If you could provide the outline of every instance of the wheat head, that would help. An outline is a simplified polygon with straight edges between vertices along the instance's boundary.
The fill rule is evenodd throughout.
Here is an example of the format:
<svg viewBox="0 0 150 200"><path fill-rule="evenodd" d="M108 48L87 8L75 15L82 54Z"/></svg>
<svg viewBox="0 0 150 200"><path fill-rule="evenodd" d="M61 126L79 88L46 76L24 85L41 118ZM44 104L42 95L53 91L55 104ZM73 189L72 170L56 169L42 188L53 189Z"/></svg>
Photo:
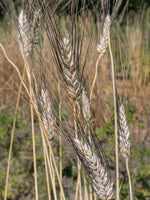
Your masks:
<svg viewBox="0 0 150 200"><path fill-rule="evenodd" d="M102 31L100 35L100 44L97 44L97 50L99 54L101 54L102 57L105 53L108 46L108 33L110 30L111 20L109 15L107 15L105 19Z"/></svg>
<svg viewBox="0 0 150 200"><path fill-rule="evenodd" d="M74 59L72 47L70 42L68 38L64 37L63 42L61 42L61 48L62 66L62 74L67 84L67 91L70 97L76 100L77 99L79 99L81 95L81 88L82 88L79 80L78 73L77 71L74 63Z"/></svg>
<svg viewBox="0 0 150 200"><path fill-rule="evenodd" d="M41 90L40 103L41 101L42 116L43 124L47 133L48 139L51 140L54 138L55 134L55 128L54 124L55 120L53 115L52 108L48 92L48 91L43 89Z"/></svg>
<svg viewBox="0 0 150 200"><path fill-rule="evenodd" d="M112 198L113 194L113 183L111 183L110 178L107 171L103 165L102 164L100 160L95 153L94 153L89 145L85 143L84 144L80 141L78 139L74 139L75 146L77 150L78 154L82 161L82 163L87 170L89 174L92 184L92 186L98 197L102 199L106 199L108 200Z"/></svg>
<svg viewBox="0 0 150 200"><path fill-rule="evenodd" d="M31 40L29 32L30 32L30 29L27 17L26 13L25 15L23 10L21 10L21 13L20 11L18 22L19 20L19 33L20 31L19 43L23 53L24 53L25 56L29 56L30 52L31 52L32 46Z"/></svg>
<svg viewBox="0 0 150 200"><path fill-rule="evenodd" d="M120 150L122 154L125 159L129 158L130 152L130 133L128 125L126 118L126 115L125 110L123 104L121 104L121 106L119 108L119 127L120 125L119 130L119 136L120 146Z"/></svg>

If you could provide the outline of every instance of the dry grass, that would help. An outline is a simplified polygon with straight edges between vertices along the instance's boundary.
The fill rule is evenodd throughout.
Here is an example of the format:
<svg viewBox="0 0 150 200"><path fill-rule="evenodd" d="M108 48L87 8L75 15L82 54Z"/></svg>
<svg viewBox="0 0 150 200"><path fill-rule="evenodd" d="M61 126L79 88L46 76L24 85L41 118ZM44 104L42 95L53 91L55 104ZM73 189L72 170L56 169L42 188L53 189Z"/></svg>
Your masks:
<svg viewBox="0 0 150 200"><path fill-rule="evenodd" d="M49 129L46 130L48 126L45 122L49 117L49 121L53 122L52 116L46 116L45 112L51 110L50 106L44 108L42 115L37 108L39 105L42 97L42 101L41 106L45 105L44 99L43 88L48 88L48 93L51 98L48 100L50 104L59 107L59 121L54 122L58 127L57 133L69 132L70 136L65 136L72 140L72 136L75 131L76 137L78 131L84 132L88 132L88 123L91 122L91 129L95 131L99 127L103 127L107 121L111 119L111 111L109 107L107 107L106 102L112 102L112 84L109 58L106 54L97 66L97 77L94 88L92 97L92 108L88 97L91 89L92 81L95 75L95 62L98 56L96 51L97 37L96 31L94 31L87 58L86 66L84 70L83 77L84 83L86 90L81 90L82 87L76 70L73 66L73 58L71 50L71 46L68 39L64 38L63 43L59 43L64 47L61 50L63 66L62 70L63 74L62 78L59 74L55 63L52 57L52 50L49 44L45 32L42 36L41 48L36 46L32 54L33 59L29 65L32 63L32 73L34 75L28 84L29 75L25 77L24 83L25 83L28 89L33 82L33 91L27 95L26 91L22 89L21 98L20 109L23 110L23 103L27 105L31 101L37 115L35 119L39 119L42 130L43 146L43 150L45 158L45 164L47 173L47 187L49 184L49 177L51 177L51 182L55 188L55 174L56 172L58 178L62 199L65 199L62 186L62 173L58 170L51 146L51 144L47 144L50 150L50 159L48 154L44 136L45 134L46 140L51 139L51 130L48 134ZM150 96L149 72L148 47L143 49L143 38L150 39L144 36L141 27L134 22L134 29L136 29L133 34L132 26L127 27L124 33L118 29L120 36L114 32L114 40L117 44L113 44L113 51L118 44L119 50L116 54L115 60L117 80L116 81L118 96L128 96L130 101L136 104L137 108L141 110L144 117L142 120L146 125L146 108L149 107L148 100ZM1 100L1 105L0 109L3 110L7 104L6 100L9 96L15 102L18 94L17 90L19 86L19 81L20 81L16 72L5 58L1 52L0 54L1 60L0 67L1 73L0 82L2 83L2 87L0 91ZM10 43L7 43L5 38L2 42L9 57L17 66L21 73L22 72L24 63L21 57L19 46L16 38L12 37L13 34L8 36ZM98 187L95 182L93 187L100 198L106 199L110 199L112 194L112 186L107 176L107 172L102 168L104 172L102 179L107 178L106 183L102 183L102 192L107 193L102 196L99 194ZM79 133L79 138L74 141L79 145L75 147L83 150L78 154L83 158L88 151L94 156L95 161L90 161L91 157L87 155L89 163L92 163L89 167L89 174L91 174L93 165L95 162L100 165L98 158L96 158L96 154L91 152L89 145L85 151L86 145L79 141L81 135ZM86 34L83 41L83 49L81 63L81 67L84 61L91 34L90 29L96 30L96 26L94 23L90 25L91 17L86 26ZM139 125L139 133L137 130L133 131L134 127L132 127L131 132L137 140L141 130ZM75 100L79 98L81 94L82 100L79 104L81 107L75 107L76 105L72 98ZM69 118L68 122L61 121L61 113L66 114ZM86 124L82 123L73 124L74 116L76 122L83 118ZM56 111L53 107L54 115L58 116L58 110ZM64 77L67 84L67 92L63 80ZM140 64L144 62L144 69L141 70ZM59 81L61 90L58 91L58 83ZM145 56L141 57L141 48ZM50 165L53 165L52 168L55 172L51 172ZM103 187L107 185L109 187L107 191ZM53 188L56 200L57 196L55 189ZM80 200L82 197L80 185ZM24 117L24 112L22 110L21 115ZM145 136L143 132L142 137L143 141ZM50 197L50 191L48 186L48 192ZM64 19L60 21L65 24ZM82 167L78 166L80 172ZM68 93L72 97L68 98ZM83 163L87 168L87 163ZM93 177L97 180L94 173ZM28 56L25 50L25 56ZM86 182L85 180L85 191L86 189ZM122 65L119 69L118 65ZM33 120L33 112L32 114L32 122ZM106 46L107 41L104 42ZM140 118L139 114L136 116ZM61 146L61 139L60 141L60 148Z"/></svg>

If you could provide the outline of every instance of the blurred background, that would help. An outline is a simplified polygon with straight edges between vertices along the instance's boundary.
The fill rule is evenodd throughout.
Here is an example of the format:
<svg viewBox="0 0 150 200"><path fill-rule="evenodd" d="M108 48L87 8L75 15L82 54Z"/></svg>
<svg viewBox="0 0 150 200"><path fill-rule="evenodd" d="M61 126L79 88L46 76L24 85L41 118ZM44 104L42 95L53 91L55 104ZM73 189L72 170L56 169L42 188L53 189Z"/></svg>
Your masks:
<svg viewBox="0 0 150 200"><path fill-rule="evenodd" d="M117 91L120 99L122 99L126 105L127 117L130 126L131 136L131 152L130 165L134 199L141 200L146 200L150 199L150 0L130 0L127 10L120 25L112 29L111 34L111 41L115 66ZM15 128L15 134L12 152L8 191L8 200L25 200L34 199L34 172L32 150L31 122L29 113L30 109L28 99L23 88L21 95ZM94 90L92 108L92 127L102 143L107 155L111 161L112 170L114 170L113 164L115 160L112 152L114 151L114 137L113 100L110 61L109 56L105 55L99 65L98 76ZM0 199L4 198L6 172L8 159L9 146L19 85L19 79L17 74L0 49ZM89 94L95 70L95 65L98 55L96 51L96 46L99 40L99 1L85 0L87 7L86 22L86 30L83 45L83 56L80 61L83 65L91 35L92 33L92 39L89 50L83 77L88 92ZM12 20L8 14L6 8L0 2L0 41L3 45L8 56L16 65L21 72L23 71L23 61L18 43L17 32L12 25ZM70 146L63 139L63 171L63 183L66 196L66 200L70 200L74 199L76 179L77 179L77 170L75 158ZM44 166L43 153L41 147L41 136L36 116L34 120L35 126L35 138L37 157L39 199L43 200L47 199L47 192ZM128 181L124 161L120 156L121 167L120 168L121 199L125 200L129 199L128 186ZM49 48L44 33L40 38L41 49L44 53L44 62L49 66L53 62L51 56L49 56ZM59 165L59 142L57 137L52 143L57 163ZM66 24L69 19L67 13L64 13L60 20L60 24ZM21 1L13 0L16 9L19 14ZM66 124L69 120L69 116L62 113L62 119ZM38 56L35 54L34 64L39 63ZM65 5L67 0L63 0ZM65 31L66 26L62 27ZM57 72L54 69L53 73Z"/></svg>

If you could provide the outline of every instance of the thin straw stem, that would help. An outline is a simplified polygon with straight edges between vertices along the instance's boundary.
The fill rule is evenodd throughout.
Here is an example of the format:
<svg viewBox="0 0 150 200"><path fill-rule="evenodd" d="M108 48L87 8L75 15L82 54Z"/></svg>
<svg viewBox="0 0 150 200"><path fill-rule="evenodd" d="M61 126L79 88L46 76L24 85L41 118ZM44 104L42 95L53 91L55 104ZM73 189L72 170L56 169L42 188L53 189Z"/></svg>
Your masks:
<svg viewBox="0 0 150 200"><path fill-rule="evenodd" d="M126 159L126 168L128 176L129 183L130 193L130 200L133 200L132 193L132 189L131 180L129 168L129 159Z"/></svg>
<svg viewBox="0 0 150 200"><path fill-rule="evenodd" d="M77 162L78 176L78 180L77 178L78 181L77 182L76 191L78 190L79 192L79 199L82 200L82 195L81 180L81 163L78 157L77 158ZM77 103L75 100L74 105L74 121L75 135L76 140L78 138L77 131L76 115L76 109ZM78 197L78 192L77 191L76 194ZM75 199L77 198L76 196Z"/></svg>
<svg viewBox="0 0 150 200"><path fill-rule="evenodd" d="M49 171L50 176L52 185L53 192L54 196L54 200L57 200L57 196L55 184L54 185L53 171L52 163L49 157L47 148L45 140L43 133L43 131L41 127L41 132L43 145L45 154L47 159Z"/></svg>
<svg viewBox="0 0 150 200"><path fill-rule="evenodd" d="M89 200L88 195L87 187L87 183L85 175L85 172L83 168L83 173L84 187L84 198L85 200Z"/></svg>
<svg viewBox="0 0 150 200"><path fill-rule="evenodd" d="M52 159L54 164L54 166L58 180L59 185L63 195L63 199L65 200L65 197L62 185L60 179L59 173L57 167L54 155L52 149L51 145L50 145L48 137L44 127L44 125L41 118L37 108L37 106L32 100L31 96L27 87L25 83L22 81L22 85L23 85L28 95L33 106L35 110L39 121L42 127L44 134L45 137L51 152ZM16 70L20 80L22 80L22 79L20 72L17 67L8 57L4 48L2 44L0 42L0 46L3 52L5 57L7 60L15 69Z"/></svg>
<svg viewBox="0 0 150 200"><path fill-rule="evenodd" d="M59 166L60 164L60 180L62 183L62 138L60 137L62 137L60 133L59 136L59 157L60 161ZM60 101L59 99L59 118L60 124L59 122L59 127L61 130L61 96L60 87L60 83L58 83L58 87L59 97ZM62 200L62 193L60 190L60 200Z"/></svg>
<svg viewBox="0 0 150 200"><path fill-rule="evenodd" d="M116 168L116 200L119 200L119 161L118 146L118 138L117 123L117 109L116 94L115 76L115 72L113 58L111 47L110 40L110 32L108 32L108 42L110 55L111 63L112 73L112 77L113 93L114 108L114 112L115 128L115 152Z"/></svg>
<svg viewBox="0 0 150 200"><path fill-rule="evenodd" d="M33 149L33 153L34 167L34 175L35 189L35 194L36 200L38 200L38 187L37 178L37 174L36 159L36 155L35 142L35 138L34 123L34 119L33 108L32 104L30 105L31 115L32 129L32 139Z"/></svg>
<svg viewBox="0 0 150 200"><path fill-rule="evenodd" d="M94 78L92 84L90 96L90 101L91 103L93 92L93 91L95 84L98 72L98 66L100 59L103 55L104 54L99 54L98 58L96 62L95 73Z"/></svg>
<svg viewBox="0 0 150 200"><path fill-rule="evenodd" d="M14 68L16 70L19 77L20 81L22 81L22 85L23 85L29 97L31 98L29 91L26 85L22 79L21 73L20 72L15 64L11 61L7 55L5 50L2 44L0 42L0 46L2 50L4 55L7 60Z"/></svg>
<svg viewBox="0 0 150 200"><path fill-rule="evenodd" d="M33 106L34 105L30 104L31 119L32 129L32 137L33 153L34 169L34 175L35 191L35 196L36 200L38 200L38 190L37 175L36 157L35 139L34 123L34 119ZM27 75L29 84L29 90L31 98L32 99L34 95L33 90L32 92L31 77L31 71L29 67L28 63L24 55L22 48L21 47L21 51L24 62Z"/></svg>
<svg viewBox="0 0 150 200"><path fill-rule="evenodd" d="M8 179L10 168L11 155L13 143L14 135L15 126L16 122L17 115L19 102L20 100L20 96L22 88L23 81L25 74L25 67L24 65L23 73L19 89L18 94L16 105L14 117L12 130L11 134L11 138L9 150L9 155L8 160L7 171L6 178L5 189L4 200L8 199L7 198L8 184Z"/></svg>
<svg viewBox="0 0 150 200"><path fill-rule="evenodd" d="M44 161L45 166L46 178L47 186L48 196L48 200L51 200L51 196L50 187L49 181L48 170L46 158L46 153L45 152L44 145L43 136L42 138L43 149ZM41 125L40 128L42 131Z"/></svg>

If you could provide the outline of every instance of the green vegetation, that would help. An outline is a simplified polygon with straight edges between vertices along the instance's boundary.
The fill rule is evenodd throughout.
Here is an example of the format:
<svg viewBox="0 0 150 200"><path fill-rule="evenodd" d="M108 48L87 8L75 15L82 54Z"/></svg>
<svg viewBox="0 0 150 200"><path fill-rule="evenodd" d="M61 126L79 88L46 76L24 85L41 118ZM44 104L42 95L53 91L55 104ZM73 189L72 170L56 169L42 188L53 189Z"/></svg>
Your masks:
<svg viewBox="0 0 150 200"><path fill-rule="evenodd" d="M149 198L150 194L150 163L146 160L150 158L150 148L149 148L144 145L140 145L140 147L137 146L136 149L132 149L132 143L131 145L131 159L130 157L132 171L131 172L131 176L133 188L133 196L139 199L146 200ZM108 146L106 149L107 154L109 158L110 158L112 162L115 162L112 152L114 152L115 147L114 142L114 124L113 119L106 122L104 128L97 128L96 131L97 136L98 136L103 143L108 142ZM137 124L143 127L143 122L138 121L136 118L138 112L136 107L132 104L130 103L127 108L128 118L128 123L131 124ZM129 186L127 174L125 173L121 170L123 172L124 176L123 180L120 195L121 193L121 199L127 200L131 199L128 196ZM112 111L113 109L112 103L108 103L109 106ZM122 164L125 165L125 161L123 159ZM135 163L138 162L138 164Z"/></svg>

